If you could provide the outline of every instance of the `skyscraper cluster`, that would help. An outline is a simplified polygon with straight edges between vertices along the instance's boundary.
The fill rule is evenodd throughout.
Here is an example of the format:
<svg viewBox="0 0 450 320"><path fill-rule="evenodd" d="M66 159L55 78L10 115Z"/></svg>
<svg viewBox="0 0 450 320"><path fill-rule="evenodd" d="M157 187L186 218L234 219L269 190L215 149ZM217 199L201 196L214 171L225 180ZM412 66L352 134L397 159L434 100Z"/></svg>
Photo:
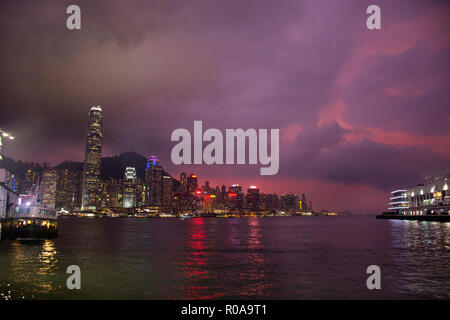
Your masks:
<svg viewBox="0 0 450 320"><path fill-rule="evenodd" d="M233 184L227 188L226 185L211 187L207 180L203 186L199 186L199 177L195 174L180 173L179 180L173 178L164 171L157 156L153 155L146 159L139 155L132 153L140 159L120 158L120 164L126 166L121 168L120 174L111 176L101 175L106 168L102 168L103 118L101 106L94 106L89 111L84 162L67 161L55 167L50 167L47 163L43 166L31 163L27 165L20 191L24 193L33 193L39 191L42 201L47 206L67 210L94 210L113 209L117 211L124 210L144 209L152 212L175 213L196 212L209 213L232 212L265 212L282 211L294 212L311 209L306 203L305 195L303 193L301 200L295 194L278 195L261 193L257 186L251 186L245 191L240 184Z"/></svg>

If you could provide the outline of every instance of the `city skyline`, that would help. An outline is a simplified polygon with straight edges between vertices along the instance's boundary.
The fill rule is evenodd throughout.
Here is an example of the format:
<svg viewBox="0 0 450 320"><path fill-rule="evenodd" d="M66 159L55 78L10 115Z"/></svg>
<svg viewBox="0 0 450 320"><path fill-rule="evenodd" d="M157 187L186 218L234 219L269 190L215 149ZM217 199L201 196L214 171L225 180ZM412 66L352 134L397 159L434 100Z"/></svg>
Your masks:
<svg viewBox="0 0 450 320"><path fill-rule="evenodd" d="M328 3L325 7L313 1L288 1L282 5L268 2L240 4L238 13L234 1L213 6L206 2L177 4L155 1L141 5L114 2L116 10L108 10L105 4L80 3L85 12L82 30L70 32L60 25L65 6L56 2L43 4L31 10L22 4L1 4L1 27L9 32L2 35L5 46L0 55L1 60L11 62L4 65L0 127L17 137L3 146L4 153L17 159L57 164L67 159L83 161L86 107L101 104L105 112L103 157L132 150L145 155L157 154L168 173L193 172L215 184L234 184L257 185L271 193L307 192L313 201L327 208L373 213L384 211L390 191L415 185L423 171L448 165L450 148L448 76L449 32L447 26L449 15L448 4L439 1L399 3L383 2L383 33L367 29L365 25L367 3ZM190 128L194 120L202 120L206 128L280 128L280 171L273 177L259 177L257 166L176 166L170 163L170 133L177 128ZM33 17L41 14L47 17L36 29ZM38 37L46 44L45 49L36 41ZM14 12L23 12L19 19Z"/></svg>

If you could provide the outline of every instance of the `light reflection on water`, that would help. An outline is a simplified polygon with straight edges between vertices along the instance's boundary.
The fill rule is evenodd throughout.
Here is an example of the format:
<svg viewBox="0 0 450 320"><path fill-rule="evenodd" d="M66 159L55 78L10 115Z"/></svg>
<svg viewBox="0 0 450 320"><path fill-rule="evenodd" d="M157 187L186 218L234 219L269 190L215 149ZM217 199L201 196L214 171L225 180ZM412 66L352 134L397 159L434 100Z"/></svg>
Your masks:
<svg viewBox="0 0 450 320"><path fill-rule="evenodd" d="M8 276L10 280L5 286L9 288L14 280L15 286L18 290L14 293L20 298L34 298L34 293L47 294L51 292L55 289L52 282L51 278L55 275L57 267L57 252L55 248L55 240L17 241L11 241L11 265ZM2 297L6 299L11 298L11 290L9 290L9 296L2 292ZM32 288L31 292L24 288ZM4 287L5 284L2 283L0 288ZM27 292L29 295L23 293L22 291Z"/></svg>
<svg viewBox="0 0 450 320"><path fill-rule="evenodd" d="M390 220L391 227L392 243L392 256L399 273L403 274L405 277L394 279L398 284L399 291L404 292L413 291L425 296L432 296L438 298L449 298L450 294L450 268L449 264L450 248L450 223L419 221L400 221Z"/></svg>
<svg viewBox="0 0 450 320"><path fill-rule="evenodd" d="M284 218L245 218L215 219L195 218L187 220L169 219L61 219L59 238L52 240L28 242L5 241L0 244L0 299L54 298L99 299L240 299L244 298L259 299L273 298L286 299L362 298L366 299L395 298L450 298L450 223L376 220L372 217L288 217ZM382 290L376 291L366 289L366 267L373 264L380 265L382 272ZM79 265L82 271L82 289L78 291L66 289L66 267L72 264Z"/></svg>

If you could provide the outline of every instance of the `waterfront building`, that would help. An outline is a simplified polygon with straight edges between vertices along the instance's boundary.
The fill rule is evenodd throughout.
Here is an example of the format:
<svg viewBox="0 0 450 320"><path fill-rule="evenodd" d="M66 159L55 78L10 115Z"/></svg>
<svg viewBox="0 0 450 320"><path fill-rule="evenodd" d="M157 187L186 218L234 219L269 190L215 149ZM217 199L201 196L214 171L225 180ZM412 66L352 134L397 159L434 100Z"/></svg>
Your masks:
<svg viewBox="0 0 450 320"><path fill-rule="evenodd" d="M102 110L100 106L95 106L90 109L87 133L87 139L85 153L83 176L82 201L82 209L95 209L99 206L100 190L100 174L102 150Z"/></svg>
<svg viewBox="0 0 450 320"><path fill-rule="evenodd" d="M388 210L393 213L396 214L405 214L406 210L409 208L409 202L407 196L407 190L402 189L391 191L391 195Z"/></svg>
<svg viewBox="0 0 450 320"><path fill-rule="evenodd" d="M404 214L413 215L418 215L437 214L446 215L450 214L450 195L449 191L450 177L450 171L444 171L436 174L423 177L421 182L417 187L408 189L407 192L407 198L409 202L409 207Z"/></svg>
<svg viewBox="0 0 450 320"><path fill-rule="evenodd" d="M413 188L396 190L392 192L389 205L389 212L392 214L407 215L450 215L450 195L449 191L450 177L450 170L445 169L430 175L424 176L419 184Z"/></svg>
<svg viewBox="0 0 450 320"><path fill-rule="evenodd" d="M124 208L131 208L136 207L136 194L137 178L136 169L133 167L127 167L125 170L124 178L123 205Z"/></svg>
<svg viewBox="0 0 450 320"><path fill-rule="evenodd" d="M41 182L39 187L39 191L43 206L51 208L55 208L56 202L56 198L57 180L58 176L56 168L45 167L43 171L42 176Z"/></svg>
<svg viewBox="0 0 450 320"><path fill-rule="evenodd" d="M18 195L15 190L15 178L14 174L3 168L0 168L0 220L10 217L11 211L12 206L16 201Z"/></svg>

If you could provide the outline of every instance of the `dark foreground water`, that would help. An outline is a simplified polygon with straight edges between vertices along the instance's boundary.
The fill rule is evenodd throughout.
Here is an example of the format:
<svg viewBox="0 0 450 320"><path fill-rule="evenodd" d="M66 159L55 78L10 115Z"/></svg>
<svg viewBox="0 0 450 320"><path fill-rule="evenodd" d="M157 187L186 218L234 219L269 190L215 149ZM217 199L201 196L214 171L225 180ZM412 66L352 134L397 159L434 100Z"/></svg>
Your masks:
<svg viewBox="0 0 450 320"><path fill-rule="evenodd" d="M231 298L246 299L258 298L269 299L381 299L450 298L450 223L378 220L373 217L270 217L266 218L194 219L187 220L165 219L60 218L58 239L37 242L3 241L0 245L0 299L72 299L192 299ZM377 264L381 269L381 290L368 290L366 286L366 267ZM81 269L81 290L69 290L66 286L66 267L77 264Z"/></svg>

